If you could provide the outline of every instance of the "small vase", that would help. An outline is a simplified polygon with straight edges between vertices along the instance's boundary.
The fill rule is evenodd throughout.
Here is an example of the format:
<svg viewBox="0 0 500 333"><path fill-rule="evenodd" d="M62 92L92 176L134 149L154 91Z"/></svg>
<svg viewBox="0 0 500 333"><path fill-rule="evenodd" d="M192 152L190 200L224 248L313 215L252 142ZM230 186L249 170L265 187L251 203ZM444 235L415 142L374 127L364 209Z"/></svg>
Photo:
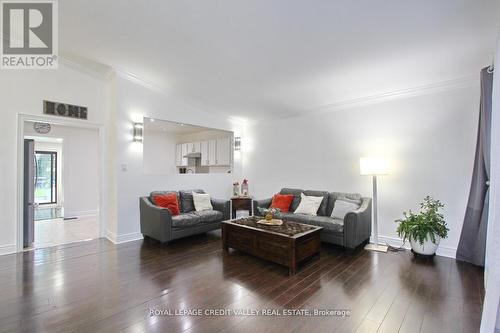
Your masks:
<svg viewBox="0 0 500 333"><path fill-rule="evenodd" d="M241 194L244 196L248 196L249 191L248 190L248 185L247 183L243 183L241 186Z"/></svg>
<svg viewBox="0 0 500 333"><path fill-rule="evenodd" d="M233 185L233 197L234 195L236 197L240 195L240 190L239 185Z"/></svg>

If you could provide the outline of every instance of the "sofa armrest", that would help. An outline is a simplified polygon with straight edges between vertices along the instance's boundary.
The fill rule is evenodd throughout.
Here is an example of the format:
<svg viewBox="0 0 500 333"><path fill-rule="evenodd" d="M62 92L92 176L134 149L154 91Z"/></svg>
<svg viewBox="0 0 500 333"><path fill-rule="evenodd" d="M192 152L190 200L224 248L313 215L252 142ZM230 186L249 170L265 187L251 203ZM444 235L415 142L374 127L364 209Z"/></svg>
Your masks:
<svg viewBox="0 0 500 333"><path fill-rule="evenodd" d="M213 207L213 209L219 211L223 213L223 220L229 220L230 218L230 201L228 200L217 199L211 198L211 203Z"/></svg>
<svg viewBox="0 0 500 333"><path fill-rule="evenodd" d="M140 221L141 233L144 235L157 240L163 243L167 242L171 240L171 233L172 217L170 211L165 208L159 207L153 204L148 197L140 197Z"/></svg>
<svg viewBox="0 0 500 333"><path fill-rule="evenodd" d="M257 216L261 214L260 209L266 209L270 207L272 200L272 198L266 198L268 199L257 200L253 200L253 211L254 215L258 215Z"/></svg>
<svg viewBox="0 0 500 333"><path fill-rule="evenodd" d="M353 249L360 245L365 241L370 238L371 234L372 214L371 198L362 198L362 203L359 209L353 212L349 212L344 219L344 243L346 248Z"/></svg>

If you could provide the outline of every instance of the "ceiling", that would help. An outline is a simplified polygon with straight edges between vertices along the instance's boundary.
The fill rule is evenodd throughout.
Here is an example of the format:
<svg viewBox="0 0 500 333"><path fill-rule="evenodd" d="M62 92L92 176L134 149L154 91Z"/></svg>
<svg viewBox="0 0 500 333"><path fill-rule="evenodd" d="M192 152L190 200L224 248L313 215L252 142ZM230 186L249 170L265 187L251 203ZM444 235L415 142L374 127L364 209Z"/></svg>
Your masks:
<svg viewBox="0 0 500 333"><path fill-rule="evenodd" d="M252 119L288 117L314 111L330 104L474 75L492 60L500 19L500 1L492 0L387 0L383 1L363 0L312 1L294 0L179 0L175 1L155 0L144 2L116 0L59 1L59 17L60 51L66 57L88 60L130 73L171 93L186 99L204 109Z"/></svg>
<svg viewBox="0 0 500 333"><path fill-rule="evenodd" d="M226 131L218 130L211 128L204 127L193 125L162 120L151 118L144 117L144 127L145 131L166 132L170 134L179 135L187 135L205 132L210 131L216 131L224 133L228 133Z"/></svg>

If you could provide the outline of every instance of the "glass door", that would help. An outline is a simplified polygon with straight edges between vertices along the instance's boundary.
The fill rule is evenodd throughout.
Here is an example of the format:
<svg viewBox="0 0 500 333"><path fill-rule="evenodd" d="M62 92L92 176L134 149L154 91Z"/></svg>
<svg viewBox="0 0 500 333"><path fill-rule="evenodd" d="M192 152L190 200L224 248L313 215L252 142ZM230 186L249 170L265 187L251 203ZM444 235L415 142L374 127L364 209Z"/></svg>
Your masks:
<svg viewBox="0 0 500 333"><path fill-rule="evenodd" d="M35 151L36 160L35 187L35 202L41 205L46 204L57 204L57 152L43 151Z"/></svg>

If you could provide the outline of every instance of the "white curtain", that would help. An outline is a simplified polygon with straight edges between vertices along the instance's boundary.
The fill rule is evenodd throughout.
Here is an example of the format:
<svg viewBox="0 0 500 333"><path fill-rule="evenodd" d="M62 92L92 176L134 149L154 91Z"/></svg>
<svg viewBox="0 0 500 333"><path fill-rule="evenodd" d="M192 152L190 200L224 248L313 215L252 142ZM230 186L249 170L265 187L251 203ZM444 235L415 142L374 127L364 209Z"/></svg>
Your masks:
<svg viewBox="0 0 500 333"><path fill-rule="evenodd" d="M491 137L490 188L489 221L488 226L486 246L485 281L486 292L481 323L481 332L485 333L500 332L500 225L500 125L500 36L499 34L495 58L495 68L493 80L492 119Z"/></svg>

